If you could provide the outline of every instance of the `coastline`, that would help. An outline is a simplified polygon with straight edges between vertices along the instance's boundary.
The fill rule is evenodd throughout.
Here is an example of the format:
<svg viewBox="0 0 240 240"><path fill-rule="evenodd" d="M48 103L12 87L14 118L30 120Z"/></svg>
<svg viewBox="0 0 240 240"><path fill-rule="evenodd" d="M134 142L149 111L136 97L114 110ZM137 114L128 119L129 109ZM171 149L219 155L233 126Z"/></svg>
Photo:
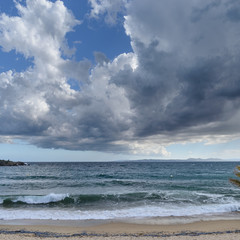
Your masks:
<svg viewBox="0 0 240 240"><path fill-rule="evenodd" d="M239 198L240 190L228 182L233 164L222 163L166 164L168 163L150 164L145 163L137 164L128 163L123 165L114 163L108 164L101 163L97 164L84 163L72 164L66 163L58 164L50 163L42 164L36 163L28 167L2 168L1 180L0 213L0 240L8 240L67 239L104 240L157 239L221 240L240 239L240 211ZM172 173L174 177L170 179Z"/></svg>
<svg viewBox="0 0 240 240"><path fill-rule="evenodd" d="M110 240L114 239L117 240L126 239L124 240L133 239L153 239L157 237L159 239L166 239L173 240L177 239L181 240L186 239L196 239L201 240L206 239L211 240L230 239L240 239L240 220L219 220L203 221L181 224L141 224L122 222L118 222L110 221L112 222L91 221L85 222L85 227L82 221L50 221L42 220L40 221L23 221L21 226L13 223L15 222L1 221L0 224L0 240L11 239L16 240L21 239L32 240L41 238L46 239L66 239L73 240L82 238L86 240L90 239L95 240L106 239Z"/></svg>

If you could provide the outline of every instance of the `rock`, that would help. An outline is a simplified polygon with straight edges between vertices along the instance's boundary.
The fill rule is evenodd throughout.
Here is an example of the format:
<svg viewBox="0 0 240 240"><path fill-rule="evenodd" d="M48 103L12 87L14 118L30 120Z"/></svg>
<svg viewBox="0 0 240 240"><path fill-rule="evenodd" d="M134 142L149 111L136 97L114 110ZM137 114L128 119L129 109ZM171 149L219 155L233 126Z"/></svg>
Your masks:
<svg viewBox="0 0 240 240"><path fill-rule="evenodd" d="M23 162L17 161L19 162L15 162L8 160L0 160L0 166L21 166L28 165Z"/></svg>

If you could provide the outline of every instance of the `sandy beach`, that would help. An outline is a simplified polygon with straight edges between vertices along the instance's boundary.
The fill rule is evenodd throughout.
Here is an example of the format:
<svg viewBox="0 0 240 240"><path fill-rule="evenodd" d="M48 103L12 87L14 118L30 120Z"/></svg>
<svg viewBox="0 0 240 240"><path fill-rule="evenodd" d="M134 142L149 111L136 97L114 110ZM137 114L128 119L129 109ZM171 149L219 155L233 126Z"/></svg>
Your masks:
<svg viewBox="0 0 240 240"><path fill-rule="evenodd" d="M174 239L183 240L206 240L233 240L240 239L240 220L226 220L222 221L202 221L186 224L158 225L137 224L120 222L116 222L92 224L85 226L76 222L68 222L66 225L64 222L56 221L47 221L31 225L21 225L12 225L12 223L6 222L6 224L1 223L0 228L0 240L18 240L22 239L27 240L46 239L66 239L73 240L77 239L94 240L111 239L115 240L144 239L161 239L176 240Z"/></svg>

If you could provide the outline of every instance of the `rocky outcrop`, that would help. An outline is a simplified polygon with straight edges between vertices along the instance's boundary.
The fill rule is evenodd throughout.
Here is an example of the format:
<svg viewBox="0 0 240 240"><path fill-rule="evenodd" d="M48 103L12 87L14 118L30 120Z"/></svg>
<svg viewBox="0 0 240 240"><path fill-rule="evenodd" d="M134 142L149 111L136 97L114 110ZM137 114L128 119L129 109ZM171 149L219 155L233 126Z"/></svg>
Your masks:
<svg viewBox="0 0 240 240"><path fill-rule="evenodd" d="M21 162L17 161L19 162L15 162L8 160L0 160L0 166L21 166L28 165L23 162Z"/></svg>

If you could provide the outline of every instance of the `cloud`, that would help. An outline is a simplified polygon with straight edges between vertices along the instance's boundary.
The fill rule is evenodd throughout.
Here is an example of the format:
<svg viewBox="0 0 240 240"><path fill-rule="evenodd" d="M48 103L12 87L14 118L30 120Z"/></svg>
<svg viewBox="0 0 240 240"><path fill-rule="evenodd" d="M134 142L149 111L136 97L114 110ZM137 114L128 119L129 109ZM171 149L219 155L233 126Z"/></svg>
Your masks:
<svg viewBox="0 0 240 240"><path fill-rule="evenodd" d="M126 16L124 25L127 33L131 38L133 48L138 60L138 67L135 72L123 71L116 75L113 80L118 86L122 86L126 90L132 108L135 112L134 121L134 133L136 137L143 137L164 134L171 139L172 134L180 134L184 131L189 132L189 139L195 134L200 136L208 132L214 135L223 134L231 134L239 128L239 124L235 121L234 127L229 123L238 118L239 100L240 93L239 88L238 68L239 62L239 37L238 24L229 19L229 10L239 8L239 3L235 1L180 1L140 1L132 1L128 7L128 16Z"/></svg>
<svg viewBox="0 0 240 240"><path fill-rule="evenodd" d="M239 138L240 116L240 89L239 68L240 58L238 10L240 6L239 1L221 0L192 1L188 0L157 1L153 0L109 1L90 1L92 9L91 16L101 18L112 25L118 19L118 13L124 9L124 27L131 40L133 52L121 54L114 59L107 59L104 53L95 52L96 65L94 66L87 60L78 62L71 59L70 55L74 52L67 45L66 33L73 31L75 26L81 24L64 5L62 1L51 2L47 0L26 0L26 6L16 3L20 16L12 17L2 14L0 18L0 44L4 51L14 50L33 60L33 66L22 72L7 71L0 74L0 98L1 104L0 117L1 127L0 132L2 139L17 138L23 139L40 147L76 150L90 150L114 152L130 152L136 154L158 154L164 156L170 156L165 147L173 143L203 141L207 143L222 142ZM69 82L74 82L75 86L70 86Z"/></svg>
<svg viewBox="0 0 240 240"><path fill-rule="evenodd" d="M61 148L73 150L88 150L123 151L127 147L111 144L128 134L130 118L129 103L125 95L125 91L114 84L110 83L111 75L124 68L125 64L131 65L132 53L119 55L115 60L109 63L102 53L95 54L99 64L90 71L90 62L86 60L77 62L65 57L62 49L66 49L66 33L73 30L74 25L80 24L66 8L61 1L52 2L45 0L26 1L26 7L17 3L17 7L20 15L16 17L10 17L3 14L0 20L0 43L5 51L14 50L23 54L27 58L32 58L34 65L22 72L15 72L11 70L0 74L0 90L1 102L3 107L0 113L1 128L0 135L23 139L40 147L53 148ZM70 80L78 85L78 89L72 89L69 83Z"/></svg>
<svg viewBox="0 0 240 240"><path fill-rule="evenodd" d="M108 63L110 61L103 53L99 52L94 52L95 61L99 64L102 65L105 63Z"/></svg>
<svg viewBox="0 0 240 240"><path fill-rule="evenodd" d="M33 1L26 1L26 6L16 3L20 16L12 17L2 14L0 18L0 44L4 51L8 51L15 50L16 52L24 54L25 57L33 59L33 66L20 73L10 70L0 74L1 83L0 88L0 92L2 108L0 113L1 125L1 134L23 137L32 135L33 136L46 134L54 126L59 129L65 122L68 117L67 111L70 111L73 106L88 102L81 97L76 98L76 92L70 88L66 81L71 77L76 78L76 80L83 83L88 80L88 73L90 66L89 61L75 62L62 57L67 49L65 36L67 32L72 31L74 26L80 23L73 16L66 8L61 1L52 2L45 0L35 0Z"/></svg>
<svg viewBox="0 0 240 240"><path fill-rule="evenodd" d="M36 0L32 1L28 0L26 2L27 6L26 7L17 2L16 6L20 15L15 17L10 17L4 14L1 15L0 25L1 31L1 45L5 51L9 51L13 49L20 53L24 53L25 57L30 57L34 56L35 61L41 60L48 61L58 60L59 56L62 53L58 50L61 48L63 50L66 33L72 30L74 26L80 23L73 16L70 11L67 10L61 1L57 1L54 3L44 0ZM42 49L48 49L48 51L42 51Z"/></svg>
<svg viewBox="0 0 240 240"><path fill-rule="evenodd" d="M117 24L116 23L119 17L119 13L124 12L125 6L127 4L128 0L117 0L113 1L109 0L88 0L91 5L92 9L91 10L90 17L95 18L99 18L99 16L104 16L104 18L105 22L111 25Z"/></svg>
<svg viewBox="0 0 240 240"><path fill-rule="evenodd" d="M129 149L129 152L134 155L148 156L155 157L153 156L160 157L158 156L170 157L171 155L171 153L166 150L161 141L158 140L160 139L155 139L155 141L152 139L147 139L142 140L120 141L116 141L115 143L116 145L125 146L127 145Z"/></svg>

